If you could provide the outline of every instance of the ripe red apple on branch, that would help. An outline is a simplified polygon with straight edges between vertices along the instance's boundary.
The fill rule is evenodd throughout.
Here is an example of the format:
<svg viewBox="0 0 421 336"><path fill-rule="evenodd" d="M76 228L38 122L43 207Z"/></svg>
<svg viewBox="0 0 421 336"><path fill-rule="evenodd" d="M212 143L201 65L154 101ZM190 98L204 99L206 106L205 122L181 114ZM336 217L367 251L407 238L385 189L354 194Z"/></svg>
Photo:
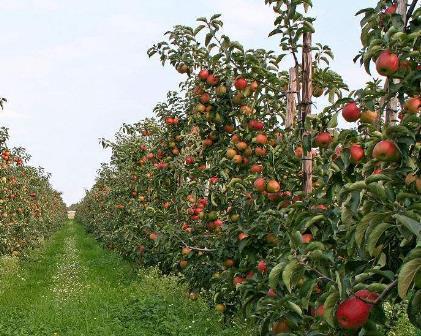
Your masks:
<svg viewBox="0 0 421 336"><path fill-rule="evenodd" d="M364 156L364 150L361 145L357 144L353 144L350 148L350 152L351 162L356 163L358 163Z"/></svg>
<svg viewBox="0 0 421 336"><path fill-rule="evenodd" d="M323 148L325 148L329 146L329 145L332 141L332 137L330 133L328 132L322 132L318 134L317 134L315 138L315 143L318 147Z"/></svg>
<svg viewBox="0 0 421 336"><path fill-rule="evenodd" d="M373 158L377 159L380 161L390 162L394 162L399 161L401 156L400 153L399 149L395 143L393 141L389 140L382 140L376 144L372 152Z"/></svg>
<svg viewBox="0 0 421 336"><path fill-rule="evenodd" d="M378 73L383 76L390 76L392 75L399 70L399 57L395 54L393 53L389 50L385 50L381 52L376 61L376 68Z"/></svg>
<svg viewBox="0 0 421 336"><path fill-rule="evenodd" d="M353 122L357 121L360 117L361 113L361 111L355 102L351 102L349 103L348 103L344 106L342 111L342 115L345 120L349 122Z"/></svg>
<svg viewBox="0 0 421 336"><path fill-rule="evenodd" d="M357 292L352 296L341 303L338 307L336 312L336 316L339 326L344 329L359 329L367 323L369 316L371 310L373 306L363 301L362 299L370 300L374 300L379 296L375 293L373 293L366 290L361 290Z"/></svg>
<svg viewBox="0 0 421 336"><path fill-rule="evenodd" d="M385 9L384 13L390 15L395 14L397 9L397 3L395 3Z"/></svg>
<svg viewBox="0 0 421 336"><path fill-rule="evenodd" d="M205 81L206 81L209 76L209 71L205 69L202 69L199 73L198 77L199 77L200 80Z"/></svg>
<svg viewBox="0 0 421 336"><path fill-rule="evenodd" d="M240 77L235 80L234 85L237 90L245 90L248 85L247 80L242 77Z"/></svg>
<svg viewBox="0 0 421 336"><path fill-rule="evenodd" d="M419 97L413 97L411 98L410 98L405 102L404 107L405 111L406 111L412 114L418 114L416 113L420 112L421 106L421 98Z"/></svg>
<svg viewBox="0 0 421 336"><path fill-rule="evenodd" d="M257 178L254 182L254 186L257 191L262 192L266 190L266 180L263 178Z"/></svg>

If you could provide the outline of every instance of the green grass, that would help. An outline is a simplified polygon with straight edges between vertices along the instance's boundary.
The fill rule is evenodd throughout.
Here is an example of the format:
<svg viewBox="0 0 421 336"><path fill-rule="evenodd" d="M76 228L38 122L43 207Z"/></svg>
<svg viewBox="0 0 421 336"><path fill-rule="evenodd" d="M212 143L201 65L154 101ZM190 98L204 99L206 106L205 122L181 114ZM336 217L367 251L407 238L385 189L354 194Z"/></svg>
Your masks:
<svg viewBox="0 0 421 336"><path fill-rule="evenodd" d="M186 290L175 278L162 276L155 270L143 270L138 274L130 263L123 260L118 256L102 249L93 238L89 237L81 226L70 222L66 227L58 232L40 249L31 253L27 260L20 262L14 258L3 258L0 262L0 336L73 335L77 336L92 335L158 336L163 335L169 336L240 335L244 336L252 335L252 331L244 330L244 326L223 329L217 313L209 309L202 300L192 301L186 297Z"/></svg>

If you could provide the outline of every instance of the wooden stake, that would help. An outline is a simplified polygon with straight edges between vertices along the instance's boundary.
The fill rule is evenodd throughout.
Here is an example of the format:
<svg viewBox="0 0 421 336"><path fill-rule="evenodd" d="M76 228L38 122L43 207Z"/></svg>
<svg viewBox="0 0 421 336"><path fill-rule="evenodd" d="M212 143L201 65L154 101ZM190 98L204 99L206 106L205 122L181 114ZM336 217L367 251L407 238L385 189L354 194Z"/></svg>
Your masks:
<svg viewBox="0 0 421 336"><path fill-rule="evenodd" d="M398 99L396 95L390 99L387 106L386 110L385 123L392 126L397 124L399 122L398 115ZM397 9L396 13L401 15L404 23L406 22L407 0L398 0L397 3ZM385 87L385 91L389 91L389 84L388 80L386 80ZM398 79L393 79L393 83L395 84L399 84L400 80Z"/></svg>
<svg viewBox="0 0 421 336"><path fill-rule="evenodd" d="M312 52L311 48L312 44L312 37L311 33L307 32L303 34L303 43L302 66L302 95L301 118L301 125L303 132L305 129L305 120L307 115L311 114L312 106L312 96L313 92L312 83L312 75L313 71L312 66ZM303 164L303 191L306 193L311 193L313 188L312 187L312 174L313 170L312 159L312 155L311 151L307 151L304 156L302 160ZM303 137L307 136L304 132Z"/></svg>
<svg viewBox="0 0 421 336"><path fill-rule="evenodd" d="M287 109L285 125L286 129L291 129L295 126L296 112L296 104L297 82L297 72L295 67L293 67L289 69L289 82L287 96Z"/></svg>

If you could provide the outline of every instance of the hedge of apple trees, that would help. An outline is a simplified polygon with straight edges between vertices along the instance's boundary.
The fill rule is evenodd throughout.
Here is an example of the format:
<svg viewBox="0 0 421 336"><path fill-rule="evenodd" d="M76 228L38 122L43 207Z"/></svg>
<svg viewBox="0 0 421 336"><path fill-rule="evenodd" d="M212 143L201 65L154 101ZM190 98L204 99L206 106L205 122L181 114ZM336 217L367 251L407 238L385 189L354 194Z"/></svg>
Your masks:
<svg viewBox="0 0 421 336"><path fill-rule="evenodd" d="M30 157L23 148L11 148L7 146L8 130L2 126L0 130L0 246L0 255L8 255L19 256L24 249L37 245L64 223L66 219L66 208L59 193L51 188L49 181L49 174L45 173L43 169L31 167L26 164ZM0 102L4 103L5 99L0 98Z"/></svg>
<svg viewBox="0 0 421 336"><path fill-rule="evenodd" d="M114 142L102 140L103 146L112 148L111 163L102 166L95 184L77 208L77 218L108 247L143 265L156 265L165 273L181 272L189 285L191 299L203 294L226 318L239 311L255 320L262 335L386 335L396 322L395 314L404 305L412 323L420 327L421 275L420 128L420 9L413 4L402 9L390 1L380 1L376 8L362 9L362 49L357 57L369 72L373 67L373 78L364 88L350 92L340 76L328 67L333 54L330 48L319 43L308 46L315 20L306 14L312 2L303 0L266 1L276 12L275 28L269 35L280 39L281 53L263 50L248 50L222 33L221 17L199 18L197 27L177 26L166 34L167 39L153 46L148 53L173 66L183 78L178 91L169 93L166 102L158 104L154 111L156 117L122 127ZM280 67L284 58L292 58L296 82ZM327 106L316 114L306 113L321 95ZM343 129L338 128L338 114L342 114L348 125ZM309 101L308 87L314 91ZM392 309L385 313L385 302Z"/></svg>

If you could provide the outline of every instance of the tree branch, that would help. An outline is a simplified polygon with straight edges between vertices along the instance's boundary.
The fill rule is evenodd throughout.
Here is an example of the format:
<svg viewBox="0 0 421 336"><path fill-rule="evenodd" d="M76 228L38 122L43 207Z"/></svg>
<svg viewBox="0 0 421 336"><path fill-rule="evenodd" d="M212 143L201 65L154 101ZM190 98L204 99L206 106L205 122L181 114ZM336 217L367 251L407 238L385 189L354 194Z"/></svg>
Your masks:
<svg viewBox="0 0 421 336"><path fill-rule="evenodd" d="M181 243L185 246L183 247L186 247L190 249L195 251L206 252L211 252L216 251L216 249L212 249L204 248L194 247L190 246L183 241L181 239Z"/></svg>
<svg viewBox="0 0 421 336"><path fill-rule="evenodd" d="M366 303L370 304L375 305L379 303L384 300L384 299L391 290L397 285L398 281L397 279L396 279L386 287L382 293L378 296L376 300L370 300L360 297L358 297L360 300Z"/></svg>
<svg viewBox="0 0 421 336"><path fill-rule="evenodd" d="M406 27L409 21L409 19L412 15L415 9L416 5L418 1L419 0L413 0L412 4L410 6L406 15L405 26L404 24L404 29L406 29Z"/></svg>

